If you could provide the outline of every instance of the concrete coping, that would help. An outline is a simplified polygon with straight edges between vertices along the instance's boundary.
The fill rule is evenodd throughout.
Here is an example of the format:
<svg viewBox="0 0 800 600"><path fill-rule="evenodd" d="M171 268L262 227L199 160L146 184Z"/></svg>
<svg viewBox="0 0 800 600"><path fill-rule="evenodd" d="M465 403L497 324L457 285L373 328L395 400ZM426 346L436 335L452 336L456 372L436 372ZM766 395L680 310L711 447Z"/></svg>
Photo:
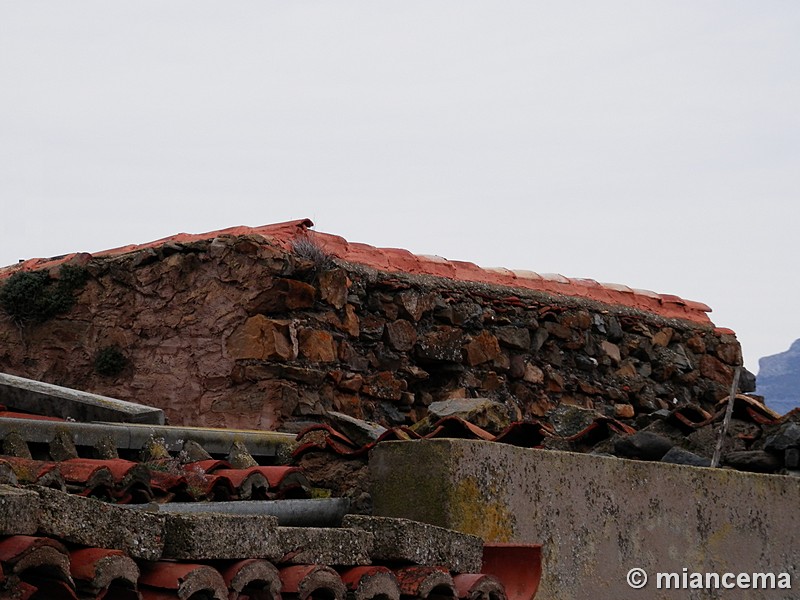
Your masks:
<svg viewBox="0 0 800 600"><path fill-rule="evenodd" d="M356 528L338 527L280 526L278 517L262 514L224 514L217 512L185 513L155 513L144 510L136 510L39 486L23 488L0 484L0 535L40 535L83 546L121 550L136 559L155 561L164 558L187 560L233 560L261 558L286 564L328 564L340 566L370 565L374 537L370 532Z"/></svg>
<svg viewBox="0 0 800 600"><path fill-rule="evenodd" d="M160 409L87 392L20 377L0 372L0 403L10 408L40 415L64 418L71 418L77 421L102 421L144 423L161 425L165 423L164 412Z"/></svg>
<svg viewBox="0 0 800 600"><path fill-rule="evenodd" d="M126 423L88 423L45 421L21 418L0 418L0 438L5 438L11 431L17 432L26 442L41 443L50 443L61 430L71 436L75 445L91 446L110 438L118 449L141 449L152 439L163 439L168 451L180 451L185 441L192 440L200 444L210 454L229 454L236 441L242 442L252 456L276 456L279 449L294 442L296 435L290 434L250 430L239 430Z"/></svg>
<svg viewBox="0 0 800 600"><path fill-rule="evenodd" d="M372 558L379 561L402 562L424 566L446 566L451 572L464 573L478 573L481 568L483 549L482 538L452 530L407 519L358 515L348 515L344 518L342 526L364 530L373 534L375 540L372 552Z"/></svg>

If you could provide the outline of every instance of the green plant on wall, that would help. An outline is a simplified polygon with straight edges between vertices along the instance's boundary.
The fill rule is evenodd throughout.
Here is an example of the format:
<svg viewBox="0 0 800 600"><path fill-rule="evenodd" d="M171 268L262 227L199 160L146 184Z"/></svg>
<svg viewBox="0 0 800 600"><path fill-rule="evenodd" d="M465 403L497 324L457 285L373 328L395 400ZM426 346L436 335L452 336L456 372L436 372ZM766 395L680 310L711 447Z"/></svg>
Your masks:
<svg viewBox="0 0 800 600"><path fill-rule="evenodd" d="M41 323L56 315L69 311L74 304L76 292L84 286L89 277L85 267L65 265L60 268L58 279L52 278L47 271L16 272L12 275L0 289L0 308L15 321L20 324Z"/></svg>
<svg viewBox="0 0 800 600"><path fill-rule="evenodd" d="M95 356L94 367L96 372L101 375L108 376L113 376L117 375L123 371L127 365L129 361L118 346L112 345L100 349Z"/></svg>

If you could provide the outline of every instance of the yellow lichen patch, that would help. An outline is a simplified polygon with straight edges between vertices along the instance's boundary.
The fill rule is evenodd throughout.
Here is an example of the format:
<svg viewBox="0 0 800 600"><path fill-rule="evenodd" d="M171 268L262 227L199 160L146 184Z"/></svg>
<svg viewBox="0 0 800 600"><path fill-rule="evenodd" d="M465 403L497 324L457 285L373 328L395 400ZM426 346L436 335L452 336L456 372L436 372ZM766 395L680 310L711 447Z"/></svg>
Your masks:
<svg viewBox="0 0 800 600"><path fill-rule="evenodd" d="M503 502L488 498L490 490L482 490L475 477L465 477L458 482L453 491L451 502L452 518L457 530L482 537L485 541L508 542L514 537L515 518Z"/></svg>

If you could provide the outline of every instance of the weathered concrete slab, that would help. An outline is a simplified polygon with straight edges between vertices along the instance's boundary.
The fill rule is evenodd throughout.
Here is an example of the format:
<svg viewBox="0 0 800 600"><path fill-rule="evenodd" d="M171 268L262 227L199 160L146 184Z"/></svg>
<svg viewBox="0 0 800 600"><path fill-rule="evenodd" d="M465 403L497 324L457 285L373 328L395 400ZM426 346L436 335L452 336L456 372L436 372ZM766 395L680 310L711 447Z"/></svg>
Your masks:
<svg viewBox="0 0 800 600"><path fill-rule="evenodd" d="M37 532L40 516L40 500L38 495L34 492L6 485L0 485L0 535L33 535Z"/></svg>
<svg viewBox="0 0 800 600"><path fill-rule="evenodd" d="M408 562L422 566L446 566L450 571L458 573L479 573L482 565L483 540L479 537L407 519L354 515L346 515L343 521L343 526L365 530L373 534L375 540L371 556L375 560Z"/></svg>
<svg viewBox="0 0 800 600"><path fill-rule="evenodd" d="M369 565L374 539L371 533L358 529L340 528L277 527L276 540L283 553L277 562L288 564L325 564L335 566L349 566Z"/></svg>
<svg viewBox="0 0 800 600"><path fill-rule="evenodd" d="M156 408L64 387L2 373L0 373L0 402L10 408L41 415L75 419L77 421L100 421L145 423L163 425L165 421L163 410Z"/></svg>
<svg viewBox="0 0 800 600"><path fill-rule="evenodd" d="M203 447L206 452L216 454L228 454L237 441L242 443L253 456L275 456L294 442L296 435L275 432L248 430L236 430L194 427L181 427L128 423L88 423L43 421L3 417L0 421L0 439L4 439L9 433L16 432L27 442L50 444L60 434L66 433L76 446L94 446L109 439L117 449L140 449L154 439L163 439L168 450L177 452L182 449L185 440L191 440Z"/></svg>
<svg viewBox="0 0 800 600"><path fill-rule="evenodd" d="M157 560L161 557L164 543L165 516L124 508L89 498L82 497L42 487L35 488L41 500L39 533L78 544L103 548L123 550L132 557L147 560Z"/></svg>
<svg viewBox="0 0 800 600"><path fill-rule="evenodd" d="M543 576L537 600L578 600L599 598L708 599L723 593L718 590L656 588L657 573L735 573L788 573L794 590L724 589L725 599L773 599L796 598L800 584L800 567L797 560L797 541L800 537L800 479L796 478L531 449L478 441L442 440L380 443L372 452L370 466L374 514L420 520L480 536L487 540L543 544ZM643 568L651 580L644 589L634 590L626 584L626 574L633 568Z"/></svg>
<svg viewBox="0 0 800 600"><path fill-rule="evenodd" d="M203 514L166 514L165 540L163 558L194 560L217 560L259 558L274 560L281 557L283 551L276 543L277 518L273 516L207 513Z"/></svg>

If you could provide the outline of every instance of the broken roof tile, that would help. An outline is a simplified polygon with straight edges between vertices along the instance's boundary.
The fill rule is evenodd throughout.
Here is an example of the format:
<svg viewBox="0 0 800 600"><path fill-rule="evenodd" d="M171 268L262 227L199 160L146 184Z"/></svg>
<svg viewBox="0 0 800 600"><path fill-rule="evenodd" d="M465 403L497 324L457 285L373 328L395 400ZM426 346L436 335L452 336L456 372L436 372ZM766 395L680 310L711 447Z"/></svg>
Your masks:
<svg viewBox="0 0 800 600"><path fill-rule="evenodd" d="M449 573L442 568L425 566L410 566L397 569L395 573L402 595L417 597L423 599L435 597L456 597L453 580Z"/></svg>
<svg viewBox="0 0 800 600"><path fill-rule="evenodd" d="M55 463L10 456L3 456L2 461L11 466L15 475L20 483L35 484L46 487L63 490L66 486L63 476Z"/></svg>
<svg viewBox="0 0 800 600"><path fill-rule="evenodd" d="M383 566L364 566L351 568L342 574L341 578L353 600L400 600L400 589L396 578L390 570Z"/></svg>
<svg viewBox="0 0 800 600"><path fill-rule="evenodd" d="M299 600L306 600L310 598L328 598L332 600L344 600L346 589L344 584L336 572L328 566L320 565L298 565L286 567L280 570L280 575L283 592L297 595Z"/></svg>
<svg viewBox="0 0 800 600"><path fill-rule="evenodd" d="M209 566L200 564L158 561L156 562L143 564L139 581L141 586L177 592L179 598L189 598L195 594L205 594L217 600L226 600L228 595L225 583L220 573L215 569Z"/></svg>
<svg viewBox="0 0 800 600"><path fill-rule="evenodd" d="M110 587L115 586L114 594L109 597L124 595L124 590L132 591L136 588L140 572L135 562L121 551L97 548L79 548L71 551L69 556L70 566L70 572L78 587L93 595L106 595Z"/></svg>
<svg viewBox="0 0 800 600"><path fill-rule="evenodd" d="M66 548L58 541L44 537L20 535L0 539L0 562L6 575L12 574L23 579L26 571L46 570L55 578L68 584L73 585L69 569L69 557Z"/></svg>
<svg viewBox="0 0 800 600"><path fill-rule="evenodd" d="M535 421L533 422L515 422L510 425L493 440L497 442L509 444L521 447L539 447L546 438L555 436L551 425Z"/></svg>
<svg viewBox="0 0 800 600"><path fill-rule="evenodd" d="M479 439L489 441L493 441L495 436L480 427L469 422L457 416L447 416L434 423L432 431L424 437L429 439L438 438L456 438Z"/></svg>
<svg viewBox="0 0 800 600"><path fill-rule="evenodd" d="M221 571L224 581L231 593L231 597L240 598L245 595L255 598L269 598L276 599L280 598L281 582L278 570L271 562L261 559L245 559L229 565ZM233 596L234 592L239 596Z"/></svg>
<svg viewBox="0 0 800 600"><path fill-rule="evenodd" d="M480 598L490 598L498 600L506 600L505 591L501 582L495 577L491 575L481 574L460 574L453 577L457 598L465 600L476 600Z"/></svg>
<svg viewBox="0 0 800 600"><path fill-rule="evenodd" d="M483 552L483 564L481 572L495 576L503 585L505 589L505 594L508 600L530 600L535 597L540 583L542 572L542 546L537 544L526 544L495 542L485 542Z"/></svg>

